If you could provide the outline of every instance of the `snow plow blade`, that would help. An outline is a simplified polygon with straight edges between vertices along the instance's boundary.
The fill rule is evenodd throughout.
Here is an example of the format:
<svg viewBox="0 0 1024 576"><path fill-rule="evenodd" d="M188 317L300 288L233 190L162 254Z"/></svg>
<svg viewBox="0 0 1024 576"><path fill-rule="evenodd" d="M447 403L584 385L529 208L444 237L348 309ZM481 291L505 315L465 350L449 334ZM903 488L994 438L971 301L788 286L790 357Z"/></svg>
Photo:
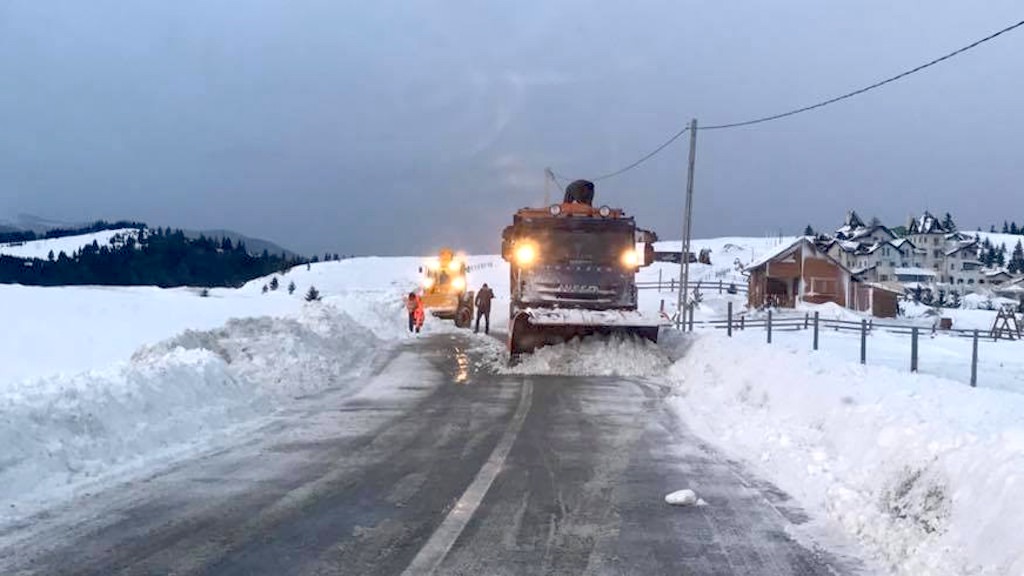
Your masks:
<svg viewBox="0 0 1024 576"><path fill-rule="evenodd" d="M510 354L512 359L524 353L531 353L539 347L567 342L574 338L595 335L612 335L616 334L636 336L656 343L660 327L670 325L669 319L660 315L656 316L644 315L632 310L602 310L564 309L562 310L526 310L517 312L510 324L509 345Z"/></svg>

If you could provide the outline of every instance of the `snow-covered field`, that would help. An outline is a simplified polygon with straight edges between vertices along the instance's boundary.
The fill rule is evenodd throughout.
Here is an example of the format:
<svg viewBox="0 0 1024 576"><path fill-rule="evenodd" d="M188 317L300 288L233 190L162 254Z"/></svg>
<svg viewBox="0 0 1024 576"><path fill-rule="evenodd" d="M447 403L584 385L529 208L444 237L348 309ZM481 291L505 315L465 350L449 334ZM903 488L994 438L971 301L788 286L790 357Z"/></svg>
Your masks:
<svg viewBox="0 0 1024 576"><path fill-rule="evenodd" d="M1024 359L1019 343L983 343L979 390L968 388L970 340L921 338L921 374L909 373L909 339L879 332L870 336L867 368L857 364L859 339L856 335L822 333L820 353L810 352L809 332L777 332L773 346L764 345L764 332L749 330L731 339L707 330L694 336L668 332L657 346L644 342L592 340L543 349L514 368L505 368L501 343L480 337L477 342L497 372L532 374L549 372L633 376L659 381L673 390L670 401L688 427L791 493L820 522L843 528L900 574L1022 574L1024 568L1024 466ZM291 399L325 389L352 387L390 343L407 339L402 297L416 285L421 258L357 258L299 267L279 277L280 289L262 294L265 277L238 289L213 289L205 299L191 289L0 286L8 326L0 340L0 506L4 517L18 516L25 501L50 497L120 469L145 466L156 457L184 453L268 415ZM691 265L693 279L737 281L735 259L745 263L779 244L779 239L732 238L693 242L694 250L711 247L713 266ZM471 289L486 281L496 292L492 330L504 330L508 272L499 257L471 257ZM721 317L729 300L740 310L746 297L707 290L696 320ZM991 311L953 310L956 327L988 327ZM674 309L674 292L641 291L643 310ZM641 281L676 278L679 265L659 264L643 269ZM324 295L321 303L305 303L301 297L313 285ZM451 330L450 324L427 320L427 333Z"/></svg>

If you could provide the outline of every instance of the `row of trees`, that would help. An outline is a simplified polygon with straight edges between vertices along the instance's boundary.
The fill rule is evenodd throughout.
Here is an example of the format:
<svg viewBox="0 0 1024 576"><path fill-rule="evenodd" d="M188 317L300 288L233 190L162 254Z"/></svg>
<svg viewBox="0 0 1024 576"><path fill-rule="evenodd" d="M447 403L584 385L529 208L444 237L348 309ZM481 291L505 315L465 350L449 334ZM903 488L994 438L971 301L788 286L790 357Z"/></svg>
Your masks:
<svg viewBox="0 0 1024 576"><path fill-rule="evenodd" d="M265 294L271 291L275 291L279 289L280 285L279 279L275 276L273 276L269 283L262 286L262 293ZM320 293L312 284L303 298L307 301L316 301L321 299ZM288 294L293 295L297 287L294 281L290 281L287 287Z"/></svg>
<svg viewBox="0 0 1024 576"><path fill-rule="evenodd" d="M1004 221L1000 232L1004 234L1020 235L1024 236L1024 225L1019 226L1014 222L1010 222ZM990 233L996 233L997 231L996 226L993 224L990 228Z"/></svg>
<svg viewBox="0 0 1024 576"><path fill-rule="evenodd" d="M259 255L249 254L244 242L233 243L229 238L218 239L203 237L188 239L181 230L161 229L150 231L140 226L138 234L116 235L109 244L101 246L95 241L72 253L49 254L46 260L32 260L0 255L0 283L53 286L60 285L152 285L167 287L186 285L228 287L240 286L249 280L307 262L303 258L270 254L265 250Z"/></svg>

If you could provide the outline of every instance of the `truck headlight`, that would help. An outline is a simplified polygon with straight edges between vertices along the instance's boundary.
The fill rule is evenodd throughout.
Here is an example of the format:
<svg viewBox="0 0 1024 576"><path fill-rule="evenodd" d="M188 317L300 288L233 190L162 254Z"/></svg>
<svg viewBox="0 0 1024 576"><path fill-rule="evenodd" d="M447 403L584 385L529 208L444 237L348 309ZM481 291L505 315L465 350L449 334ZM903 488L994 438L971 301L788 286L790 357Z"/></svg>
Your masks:
<svg viewBox="0 0 1024 576"><path fill-rule="evenodd" d="M466 287L466 282L465 278L461 276L458 276L453 278L451 282L451 286L454 290L459 291L463 291Z"/></svg>
<svg viewBox="0 0 1024 576"><path fill-rule="evenodd" d="M522 244L515 248L515 255L516 263L520 266L527 266L533 263L537 257L537 249L531 244Z"/></svg>
<svg viewBox="0 0 1024 576"><path fill-rule="evenodd" d="M621 261L623 265L627 268L635 268L639 265L640 261L639 255L636 250L632 249L628 249L622 254Z"/></svg>
<svg viewBox="0 0 1024 576"><path fill-rule="evenodd" d="M429 289L433 287L435 283L435 279L431 277L427 277L422 280L422 285L425 289Z"/></svg>

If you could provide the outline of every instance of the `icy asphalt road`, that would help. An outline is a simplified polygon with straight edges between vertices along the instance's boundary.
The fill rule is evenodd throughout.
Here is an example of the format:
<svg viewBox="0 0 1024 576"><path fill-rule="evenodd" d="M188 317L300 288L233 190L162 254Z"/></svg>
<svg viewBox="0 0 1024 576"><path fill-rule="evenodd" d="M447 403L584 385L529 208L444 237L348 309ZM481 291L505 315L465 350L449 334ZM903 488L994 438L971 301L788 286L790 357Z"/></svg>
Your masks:
<svg viewBox="0 0 1024 576"><path fill-rule="evenodd" d="M89 495L0 531L0 574L209 574L214 575L361 574L573 574L802 575L859 573L856 562L797 542L791 536L804 517L781 493L707 447L661 406L666 389L651 381L607 377L503 376L473 371L466 340L442 334L397 348L359 392L307 398L245 438L140 479ZM682 508L665 505L663 495L686 486L695 488L708 505Z"/></svg>

